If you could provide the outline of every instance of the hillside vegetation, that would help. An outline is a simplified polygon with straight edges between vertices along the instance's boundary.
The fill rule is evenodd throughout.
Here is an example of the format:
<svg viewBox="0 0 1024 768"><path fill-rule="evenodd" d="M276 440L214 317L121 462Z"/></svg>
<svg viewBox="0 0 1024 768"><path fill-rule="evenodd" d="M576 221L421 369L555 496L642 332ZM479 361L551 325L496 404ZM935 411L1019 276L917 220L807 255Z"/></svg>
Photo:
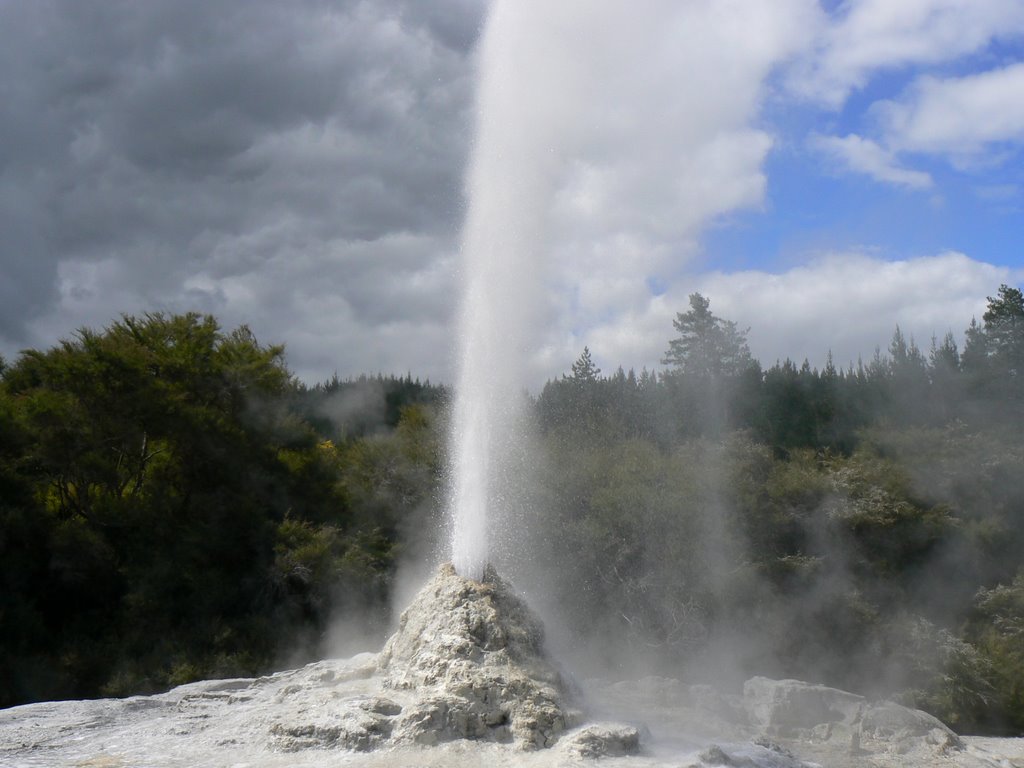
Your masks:
<svg viewBox="0 0 1024 768"><path fill-rule="evenodd" d="M385 621L390 578L405 527L430 511L441 459L429 421L441 390L409 380L370 378L306 388L294 381L284 366L282 347L260 345L245 327L225 334L211 317L152 315L125 319L100 333L84 331L46 352L28 351L2 373L0 408L0 706L41 698L117 695L155 690L201 677L261 673L297 647L314 653L334 611L359 609L363 622Z"/></svg>
<svg viewBox="0 0 1024 768"><path fill-rule="evenodd" d="M709 300L695 293L676 320L661 371L601 373L586 348L565 376L549 382L532 402L541 468L531 487L528 531L533 559L559 567L546 584L573 644L615 666L631 655L688 676L796 676L912 702L966 732L1024 732L1024 297L1003 285L959 350L952 334L923 350L896 329L889 349L856 366L815 368L786 361L766 369L750 356L743 330L712 313ZM28 351L0 370L0 707L38 699L143 693L205 676L251 674L322 652L332 626L375 637L384 631L400 562L433 551L444 493L446 390L414 379L375 377L305 386L289 375L281 347L261 345L246 328L223 331L212 317L153 315L125 319L100 332L84 330L48 351Z"/></svg>

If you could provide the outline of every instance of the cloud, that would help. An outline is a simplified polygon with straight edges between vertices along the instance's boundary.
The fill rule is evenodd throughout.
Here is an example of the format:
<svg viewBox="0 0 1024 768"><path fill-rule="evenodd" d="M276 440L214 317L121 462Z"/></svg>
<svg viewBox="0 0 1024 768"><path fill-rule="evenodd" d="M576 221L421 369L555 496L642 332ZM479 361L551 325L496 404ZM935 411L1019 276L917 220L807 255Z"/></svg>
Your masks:
<svg viewBox="0 0 1024 768"><path fill-rule="evenodd" d="M1002 164L1024 140L1024 62L957 78L920 77L896 99L873 102L870 111L880 136L879 142L853 133L843 137L812 134L808 142L811 148L831 158L847 171L866 175L880 182L916 189L927 189L934 185L929 173L904 167L899 158L908 154L942 156L961 169Z"/></svg>
<svg viewBox="0 0 1024 768"><path fill-rule="evenodd" d="M395 0L329 3L311 0L287 4L258 0L241 5L184 0L169 4L55 2L0 4L0 64L4 72L4 99L0 101L0 252L0 351L9 356L22 346L46 346L83 324L104 325L121 313L158 309L215 311L227 326L247 321L265 341L287 340L292 365L313 377L423 364L417 374L439 376L446 369L444 328L449 321L456 236L462 213L461 179L468 140L473 79L472 48L485 4L466 0L426 4ZM407 338L393 331L406 323Z"/></svg>
<svg viewBox="0 0 1024 768"><path fill-rule="evenodd" d="M845 170L866 175L880 182L916 189L926 189L934 185L931 176L924 172L904 168L900 166L893 153L881 147L873 141L851 134L841 138L834 136L823 136L815 134L810 139L810 146L837 161Z"/></svg>
<svg viewBox="0 0 1024 768"><path fill-rule="evenodd" d="M841 107L851 92L864 87L878 72L916 65L935 65L983 50L994 40L1007 40L1024 36L1024 6L1016 0L909 0L861 0L843 4L834 19L818 21L822 30L812 54L799 60L790 71L786 82L793 92L835 108Z"/></svg>
<svg viewBox="0 0 1024 768"><path fill-rule="evenodd" d="M821 103L838 103L887 68L949 62L1024 31L1020 2L861 1L828 13L814 0L675 2L595 6L583 0L503 2L513 15L504 33L509 50L496 102L474 105L478 38L487 0L327 0L145 3L42 1L0 4L0 232L0 352L9 358L22 346L48 346L80 325L103 326L123 312L200 310L215 313L227 327L246 322L267 342L287 341L290 365L306 379L390 370L450 381L454 309L462 293L459 236L467 206L463 189L475 120L492 120L501 161L481 172L514 181L527 202L520 218L505 215L521 201L493 200L498 236L517 246L499 285L524 284L532 380L560 373L589 342L603 365L657 363L687 291L706 288L689 273L705 228L741 210L773 212L765 160L789 138L764 117L766 99L792 106L792 90L775 94L773 75L782 68L790 88ZM915 153L998 152L1019 140L1016 64L980 76L923 78L872 113L877 123L810 142L846 169L909 188L924 188L931 177L911 167ZM794 272L779 276L766 271L708 281L715 310L727 314L728 285L755 294L754 279L803 290ZM978 179L976 189L1013 205L1012 178ZM991 293L1003 274L996 269L975 296Z"/></svg>
<svg viewBox="0 0 1024 768"><path fill-rule="evenodd" d="M711 310L718 316L736 321L741 328L750 328L748 339L754 356L766 366L787 358L821 367L830 348L837 366L870 358L876 346L886 350L896 325L926 351L933 335L940 339L950 330L959 338L972 317L980 318L997 285L1021 280L1023 272L979 262L957 251L905 260L889 261L864 253L836 253L778 274L755 270L695 275L668 293L652 299L623 322L594 327L583 340L594 353L600 367L607 370L619 365L656 369L673 334L672 321L677 312L687 310L687 294L696 290L711 300ZM574 357L562 361L566 370Z"/></svg>
<svg viewBox="0 0 1024 768"><path fill-rule="evenodd" d="M176 311L194 310L213 314L227 327L248 323L259 339L268 343L285 342L289 367L307 382L322 380L336 370L342 375L383 372L406 373L436 380L445 379L451 364L448 354L452 310L450 298L456 291L449 241L423 236L399 234L364 242L341 239L322 242L302 232L302 222L295 222L291 233L274 229L247 233L235 243L220 241L220 251L200 269L148 289L136 263L115 257L95 261L66 261L58 264L58 301L52 310L28 325L34 338L55 339L82 325L98 327L110 322L112 306L117 312ZM259 268L248 267L239 261L252 258Z"/></svg>
<svg viewBox="0 0 1024 768"><path fill-rule="evenodd" d="M1001 68L957 78L921 77L900 100L879 103L875 106L891 146L907 151L944 154L956 157L975 155L995 144L1024 142L1024 62Z"/></svg>
<svg viewBox="0 0 1024 768"><path fill-rule="evenodd" d="M647 298L646 277L674 273L693 255L700 232L713 219L739 209L761 207L767 186L762 164L774 143L773 135L756 125L767 77L781 63L808 44L808 20L816 14L816 4L805 0L758 4L745 2L681 3L665 0L634 7L576 2L513 2L496 4L484 49L476 153L469 177L472 201L466 228L467 271L485 270L491 293L479 301L500 317L510 348L540 350L526 365L531 379L548 372L563 350L574 345L581 330L629 312ZM517 338L518 318L529 325ZM476 315L466 326L480 326Z"/></svg>

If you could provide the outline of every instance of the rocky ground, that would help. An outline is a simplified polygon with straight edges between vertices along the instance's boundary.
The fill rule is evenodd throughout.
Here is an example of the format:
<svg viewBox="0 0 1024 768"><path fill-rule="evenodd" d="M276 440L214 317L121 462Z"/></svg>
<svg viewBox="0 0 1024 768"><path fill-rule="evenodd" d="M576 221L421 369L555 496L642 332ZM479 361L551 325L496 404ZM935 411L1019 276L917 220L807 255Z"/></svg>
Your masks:
<svg viewBox="0 0 1024 768"><path fill-rule="evenodd" d="M493 572L480 582L462 579L446 566L422 591L402 617L400 628L380 653L326 661L261 678L209 681L186 685L161 695L114 700L39 703L0 711L0 766L26 766L230 766L252 768L358 766L575 766L600 761L601 766L802 768L806 766L1024 768L1024 739L962 738L923 712L800 681L753 678L733 695L663 677L624 682L590 681L577 687L544 655L542 627L523 602Z"/></svg>

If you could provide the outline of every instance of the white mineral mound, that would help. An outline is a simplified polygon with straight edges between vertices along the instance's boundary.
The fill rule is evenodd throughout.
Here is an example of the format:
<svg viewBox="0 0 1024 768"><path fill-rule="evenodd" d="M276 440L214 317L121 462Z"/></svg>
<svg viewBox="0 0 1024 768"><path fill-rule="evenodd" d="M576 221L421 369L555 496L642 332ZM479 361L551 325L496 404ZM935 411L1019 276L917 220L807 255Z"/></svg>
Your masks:
<svg viewBox="0 0 1024 768"><path fill-rule="evenodd" d="M591 682L583 699L544 653L542 626L520 598L489 569L481 582L461 578L446 565L415 599L382 652L322 662L260 678L208 681L186 685L157 696L31 704L0 711L0 764L6 768L68 766L291 768L345 766L514 766L556 768L592 763L596 756L604 768L731 766L782 768L877 766L950 766L998 768L1024 767L1024 739L961 739L929 715L890 703L871 703L853 694L800 682L754 678L734 695L661 677L615 683ZM594 722L595 714L631 722Z"/></svg>
<svg viewBox="0 0 1024 768"><path fill-rule="evenodd" d="M394 734L396 741L431 744L458 739L510 742L523 749L551 747L566 729L577 723L580 713L570 708L563 679L544 653L542 624L490 567L480 582L460 577L450 565L443 565L436 577L422 590L402 616L399 627L380 654L379 665L385 675L384 684L391 690L415 692L418 704L399 718Z"/></svg>

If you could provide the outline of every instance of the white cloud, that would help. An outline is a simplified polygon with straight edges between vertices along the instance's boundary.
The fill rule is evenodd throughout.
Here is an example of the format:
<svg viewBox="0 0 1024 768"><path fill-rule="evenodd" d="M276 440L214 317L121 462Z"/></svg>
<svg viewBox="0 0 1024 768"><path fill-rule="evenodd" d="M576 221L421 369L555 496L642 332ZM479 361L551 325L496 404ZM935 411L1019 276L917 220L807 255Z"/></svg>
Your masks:
<svg viewBox="0 0 1024 768"><path fill-rule="evenodd" d="M537 351L530 362L532 383L561 374L587 344L607 371L618 365L657 367L672 332L673 314L687 306L687 293L698 289L711 297L715 311L750 327L754 352L769 365L777 357L809 358L820 366L830 345L838 362L871 355L876 345L886 346L897 323L926 347L932 334L959 333L1001 281L1010 279L1008 271L954 253L895 262L863 255L837 255L779 274L758 271L680 278L704 228L718 216L764 204L766 182L762 164L775 138L756 123L769 72L802 47L820 19L805 3L780 6L781 19L759 17L759 4L731 16L715 14L713 4L664 7L650 17L629 13L615 23L597 13L573 26L574 7L517 3L515 7L531 51L515 74L521 79L503 92L525 100L526 107L495 112L495 120L509 133L501 143L506 177L522 173L527 158L542 158L533 194L524 194L541 223L504 224L512 242L508 259L514 261L517 244L539 257L521 267L537 285L552 285L547 306L527 308L537 319L533 337L521 346ZM922 48L899 51L893 36L891 55L864 56L864 76L875 66L939 56L944 31L965 9L952 3L913 4L911 15L888 14L879 3L856 5L845 21L866 33L872 13L875 25L924 30ZM815 136L810 143L850 171L912 190L933 186L930 174L906 166L897 149L852 133L844 137ZM977 39L991 39L996 19L1006 19L1007 6L987 2L979 11L987 20ZM677 19L691 45L662 50L662 43L676 40L666 19ZM514 270L502 272L502 291L525 280ZM646 279L654 276L668 288L652 298ZM623 54L640 46L650 55L638 59ZM679 78L677 72L701 71L701 78ZM750 53L744 48L748 38L762 41ZM503 178L499 169L489 168L485 178ZM534 13L561 18L540 23ZM543 52L557 50L557 67Z"/></svg>
<svg viewBox="0 0 1024 768"><path fill-rule="evenodd" d="M248 323L262 343L285 343L289 368L310 384L327 378L336 370L342 377L368 373L410 373L436 381L450 381L450 333L453 296L456 292L451 245L445 238L400 233L373 241L363 242L338 239L322 243L302 231L306 223L298 219L290 224L242 233L233 244L219 240L217 252L198 271L180 270L165 275L147 290L131 263L118 255L92 263L72 260L59 263L59 298L53 310L29 323L28 345L45 348L82 325L101 329L122 313L198 311L215 315L225 329ZM246 260L252 253L258 254L256 268Z"/></svg>
<svg viewBox="0 0 1024 768"><path fill-rule="evenodd" d="M931 65L950 61L981 50L997 39L1008 39L1024 35L1024 4L1015 0L860 0L843 4L836 20L826 25L813 54L800 61L793 69L788 80L789 87L799 94L837 108L843 104L851 91L862 87L880 70L916 65Z"/></svg>
<svg viewBox="0 0 1024 768"><path fill-rule="evenodd" d="M974 187L973 192L980 199L1000 203L1011 203L1019 201L1022 196L1020 186L1013 184L984 184Z"/></svg>
<svg viewBox="0 0 1024 768"><path fill-rule="evenodd" d="M799 361L806 357L821 366L829 344L837 364L855 361L859 355L869 358L876 345L886 349L896 325L926 349L933 334L940 338L950 329L958 337L973 317L980 317L985 307L985 297L994 293L999 284L1021 278L1010 270L974 260L961 253L949 252L906 260L888 261L861 254L836 254L779 275L751 272L707 276L701 283L708 296L722 295L716 304L723 316L735 316L739 323L751 326L750 339L752 349L766 364L787 356Z"/></svg>
<svg viewBox="0 0 1024 768"><path fill-rule="evenodd" d="M812 147L838 161L846 170L867 175L881 182L917 189L925 189L934 185L931 176L927 173L902 167L893 153L883 148L873 141L853 134L842 137L816 135L811 136L810 143Z"/></svg>
<svg viewBox="0 0 1024 768"><path fill-rule="evenodd" d="M881 103L876 107L890 145L901 150L948 154L954 156L977 154L996 142L1024 142L1024 61L1002 68L958 78L943 79L924 77L917 81L900 100Z"/></svg>
<svg viewBox="0 0 1024 768"><path fill-rule="evenodd" d="M483 0L403 0L281 7L265 0L225 15L183 0L171 15L142 4L125 9L0 3L0 60L9 72L10 98L0 105L0 129L10 141L0 178L1 261L8 280L0 282L0 352L45 345L81 325L104 325L121 312L194 309L216 313L227 327L246 321L264 341L286 341L294 368L308 379L380 369L451 381L452 309L461 296L454 261L463 203L459 185L471 133L474 43ZM604 366L656 364L689 290L707 290L716 311L753 326L752 339L800 305L812 276L857 281L826 261L781 275L758 273L682 278L708 224L739 210L770 209L764 159L781 141L761 115L772 72L797 57L789 84L806 95L836 104L884 68L950 61L1024 30L1024 6L1017 0L861 0L826 14L817 0L653 0L640 4L594 4L586 0L511 0L499 102L485 105L504 159L484 174L521 182L528 215L509 218L510 199L494 200L498 237L515 243L497 286L524 286L522 310L533 326L522 348L537 351L532 370L555 376L589 343ZM911 167L914 153L984 149L1020 139L1017 65L970 78L923 80L877 112L877 129L811 141L846 169L909 188L926 188L931 177ZM851 313L854 329L828 328L780 353L824 355L820 347L871 323ZM983 274L974 302L1004 279L969 260L946 267L951 275ZM1013 206L1012 179L979 179L978 192ZM778 306L746 318L754 299L732 301L741 290L770 292ZM887 341L895 315L864 349ZM867 260L860 268L888 275L887 262ZM666 289L652 299L648 279ZM781 324L778 339L798 339ZM763 357L777 354L760 340Z"/></svg>
<svg viewBox="0 0 1024 768"><path fill-rule="evenodd" d="M493 293L483 303L499 316L510 347L542 350L535 366L543 369L587 327L631 312L648 297L644 279L653 274L674 273L692 255L700 232L714 217L763 204L767 183L762 165L775 139L757 124L766 79L777 65L809 44L809 20L816 18L817 5L811 0L759 3L742 2L682 3L671 0L629 5L515 0L495 5L484 50L476 154L469 178L471 204L466 231L467 269L486 268ZM522 367L504 357L494 365L511 365L513 377ZM473 264L477 254L489 254L490 266ZM549 286L555 286L538 304L536 297ZM526 318L521 339L516 318Z"/></svg>
<svg viewBox="0 0 1024 768"><path fill-rule="evenodd" d="M613 369L615 365L656 368L673 334L672 319L687 308L687 294L698 291L710 299L712 312L750 329L748 338L754 356L766 366L787 358L821 367L830 348L836 364L845 366L861 357L869 360L876 346L886 349L896 325L926 351L934 334L940 339L950 330L959 338L972 317L981 318L988 294L993 296L999 284L1021 280L1023 273L973 260L962 253L950 252L894 262L860 253L830 255L778 275L756 270L698 275L648 303L618 323L596 326L582 339L579 348L588 343L602 369ZM562 370L566 370L574 357L562 360Z"/></svg>

